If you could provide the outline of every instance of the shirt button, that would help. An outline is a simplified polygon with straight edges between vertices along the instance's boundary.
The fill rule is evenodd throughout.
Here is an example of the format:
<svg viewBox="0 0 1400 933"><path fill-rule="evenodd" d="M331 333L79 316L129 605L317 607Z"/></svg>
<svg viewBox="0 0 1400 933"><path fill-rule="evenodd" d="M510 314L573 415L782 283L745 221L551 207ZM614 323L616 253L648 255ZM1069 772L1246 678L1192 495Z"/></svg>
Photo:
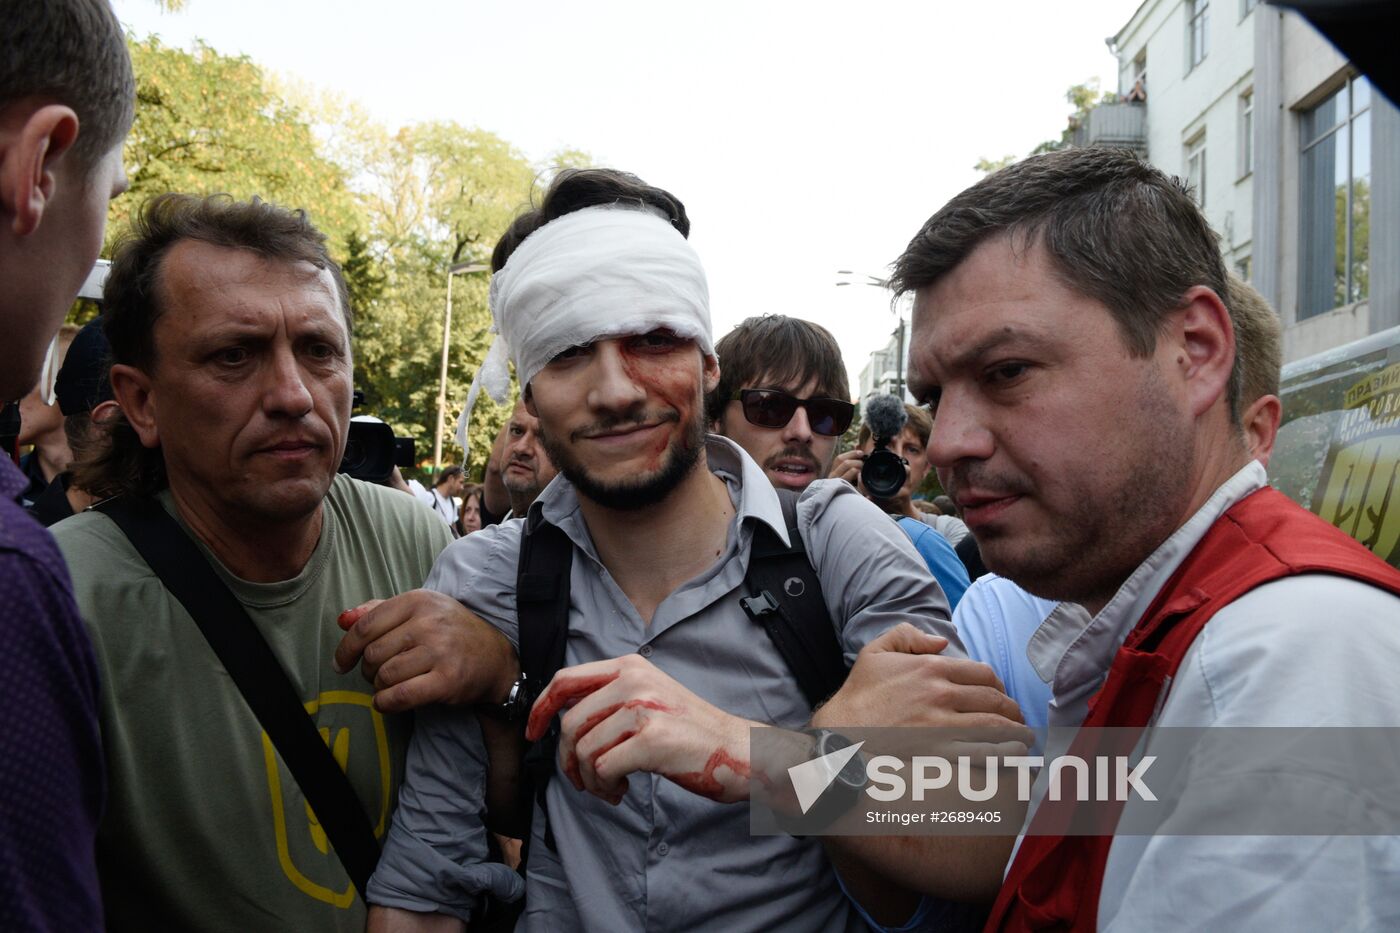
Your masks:
<svg viewBox="0 0 1400 933"><path fill-rule="evenodd" d="M657 853L661 856L666 856L669 852L669 844L662 842L657 845Z"/></svg>
<svg viewBox="0 0 1400 933"><path fill-rule="evenodd" d="M645 658L650 658L654 652L651 644L641 646L638 650L640 655Z"/></svg>

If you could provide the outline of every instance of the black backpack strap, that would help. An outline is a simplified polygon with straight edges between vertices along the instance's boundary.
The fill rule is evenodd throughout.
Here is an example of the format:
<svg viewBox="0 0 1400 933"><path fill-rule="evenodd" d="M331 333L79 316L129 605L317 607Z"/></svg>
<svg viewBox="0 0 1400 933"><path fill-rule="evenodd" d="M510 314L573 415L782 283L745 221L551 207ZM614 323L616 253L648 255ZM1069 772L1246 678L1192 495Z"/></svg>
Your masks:
<svg viewBox="0 0 1400 933"><path fill-rule="evenodd" d="M246 612L175 519L156 500L121 497L94 506L115 522L170 593L180 602L198 626L299 785L362 899L378 859L379 849L371 823L345 772L338 765L282 667Z"/></svg>
<svg viewBox="0 0 1400 933"><path fill-rule="evenodd" d="M800 494L791 490L777 490L791 544L784 544L774 530L762 522L756 523L745 584L751 595L740 601L745 613L763 628L793 674L809 703L815 708L837 691L844 682L848 671L818 579L808 557L797 524L796 504Z"/></svg>
<svg viewBox="0 0 1400 933"><path fill-rule="evenodd" d="M573 546L566 533L539 517L528 519L522 536L516 588L519 658L526 683L537 695L564 665L569 623L570 586ZM556 717L545 736L528 747L525 758L525 777L545 818L545 840L552 852L556 848L549 824L545 792L554 771L560 735ZM523 838L527 849L530 836L527 824ZM522 851L522 866L527 853Z"/></svg>

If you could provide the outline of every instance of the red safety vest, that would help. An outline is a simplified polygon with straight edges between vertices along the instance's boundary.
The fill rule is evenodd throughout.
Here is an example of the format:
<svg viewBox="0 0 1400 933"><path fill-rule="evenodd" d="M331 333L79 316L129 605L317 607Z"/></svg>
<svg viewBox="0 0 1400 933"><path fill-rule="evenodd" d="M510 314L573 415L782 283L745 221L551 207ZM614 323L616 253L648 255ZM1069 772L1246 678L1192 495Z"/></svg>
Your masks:
<svg viewBox="0 0 1400 933"><path fill-rule="evenodd" d="M1352 578L1400 595L1400 573L1350 537L1267 486L1241 500L1216 521L1156 597L1115 656L1103 687L1090 701L1084 727L1146 727L1158 706L1165 683L1175 674L1196 636L1216 612L1260 584L1302 573L1326 573ZM1026 835L1021 844L990 915L985 931L1095 931L1102 883L1112 836Z"/></svg>

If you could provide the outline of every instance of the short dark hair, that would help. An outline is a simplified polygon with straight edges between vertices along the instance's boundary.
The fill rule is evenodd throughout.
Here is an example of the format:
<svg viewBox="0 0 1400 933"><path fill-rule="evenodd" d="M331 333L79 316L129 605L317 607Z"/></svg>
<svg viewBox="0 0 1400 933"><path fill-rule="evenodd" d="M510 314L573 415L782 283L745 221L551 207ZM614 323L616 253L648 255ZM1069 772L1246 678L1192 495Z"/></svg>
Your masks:
<svg viewBox="0 0 1400 933"><path fill-rule="evenodd" d="M688 238L690 222L682 202L668 191L648 184L635 175L617 170L604 168L565 169L554 178L538 206L532 206L516 217L494 248L491 261L491 272L500 271L518 246L532 233L548 222L585 208L611 204L633 204L658 211L683 236Z"/></svg>
<svg viewBox="0 0 1400 933"><path fill-rule="evenodd" d="M47 98L72 108L79 120L79 135L72 151L86 162L93 162L120 142L130 127L134 113L135 83L124 34L107 0L0 0L0 107L27 98Z"/></svg>
<svg viewBox="0 0 1400 933"><path fill-rule="evenodd" d="M119 240L104 288L104 330L110 344L113 362L148 368L155 360L154 324L162 312L161 270L165 256L174 245L186 240L249 251L269 260L308 263L331 274L349 334L354 324L348 292L340 267L328 254L325 236L311 223L304 210L288 210L257 198L241 202L225 194L204 196L170 193L149 198L141 207L124 236Z"/></svg>
<svg viewBox="0 0 1400 933"><path fill-rule="evenodd" d="M1039 242L1065 285L1102 303L1114 317L1127 347L1135 356L1149 356L1170 313L1181 308L1185 292L1199 284L1210 288L1225 302L1228 282L1219 243L1185 183L1153 168L1128 149L1072 148L1033 156L995 172L954 197L925 223L896 262L890 285L897 295L931 286L956 267L981 244L998 235L1021 236L1027 248ZM1241 376L1238 358L1231 374L1228 392L1231 418L1238 424Z"/></svg>
<svg viewBox="0 0 1400 933"><path fill-rule="evenodd" d="M463 468L458 465L452 465L443 468L434 480L433 485L434 488L440 487L448 480L463 473Z"/></svg>
<svg viewBox="0 0 1400 933"><path fill-rule="evenodd" d="M331 274L350 337L353 332L351 306L342 272L326 251L326 237L312 225L304 211L290 211L256 198L240 202L227 195L197 196L181 194L162 194L145 201L117 246L104 289L103 329L109 343L112 362L149 370L156 362L154 326L163 312L164 290L161 286L162 261L174 245L186 240L253 252L263 258L291 263L306 262ZM161 451L145 448L124 416L117 416L107 425L112 437L96 459L75 464L75 474L81 475L80 486L99 497L122 494L151 495L168 484Z"/></svg>
<svg viewBox="0 0 1400 933"><path fill-rule="evenodd" d="M741 388L756 387L759 379L765 380L765 388L816 381L815 393L822 396L847 400L851 397L848 378L838 343L826 329L813 323L781 314L749 317L723 337L715 346L721 372L717 387L706 396L706 418L713 423L721 418L734 392Z"/></svg>

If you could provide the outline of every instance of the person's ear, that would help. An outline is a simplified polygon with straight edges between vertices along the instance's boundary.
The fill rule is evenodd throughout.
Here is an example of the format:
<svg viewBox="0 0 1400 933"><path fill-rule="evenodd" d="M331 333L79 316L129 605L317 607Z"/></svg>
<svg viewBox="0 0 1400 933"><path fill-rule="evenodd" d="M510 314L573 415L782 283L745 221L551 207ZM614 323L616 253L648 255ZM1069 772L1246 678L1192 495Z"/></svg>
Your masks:
<svg viewBox="0 0 1400 933"><path fill-rule="evenodd" d="M1233 324L1224 302L1211 288L1195 285L1185 293L1183 307L1175 313L1176 328L1173 334L1179 372L1184 380L1192 417L1200 417L1221 399L1229 406L1228 396L1231 372L1236 359L1236 345Z"/></svg>
<svg viewBox="0 0 1400 933"><path fill-rule="evenodd" d="M155 418L156 398L149 376L141 370L130 365L113 363L109 377L113 393L128 421L136 432L143 446L154 449L159 446L159 434Z"/></svg>
<svg viewBox="0 0 1400 933"><path fill-rule="evenodd" d="M119 404L112 399L98 403L90 412L89 417L92 423L100 425L106 424L113 420L121 411Z"/></svg>
<svg viewBox="0 0 1400 933"><path fill-rule="evenodd" d="M720 367L717 355L702 355L703 377L703 390L706 395L714 391L718 384L720 377Z"/></svg>
<svg viewBox="0 0 1400 933"><path fill-rule="evenodd" d="M56 184L56 164L71 148L78 138L79 124L74 110L63 105L51 104L36 109L12 130L0 135L0 210L9 217L13 233L20 237L28 236L38 229L46 209L54 197Z"/></svg>
<svg viewBox="0 0 1400 933"><path fill-rule="evenodd" d="M1281 420L1282 408L1280 399L1275 395L1263 395L1251 403L1242 415L1242 422L1250 455L1267 468L1276 439Z"/></svg>

